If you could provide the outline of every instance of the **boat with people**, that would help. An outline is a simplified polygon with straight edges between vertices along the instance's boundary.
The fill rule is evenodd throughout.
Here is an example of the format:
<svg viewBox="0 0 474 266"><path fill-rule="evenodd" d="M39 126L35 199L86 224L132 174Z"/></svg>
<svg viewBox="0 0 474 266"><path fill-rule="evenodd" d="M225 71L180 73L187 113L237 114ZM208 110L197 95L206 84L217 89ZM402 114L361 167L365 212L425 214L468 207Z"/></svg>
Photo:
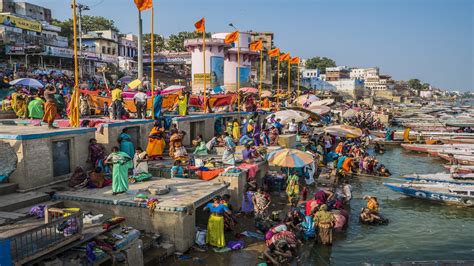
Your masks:
<svg viewBox="0 0 474 266"><path fill-rule="evenodd" d="M411 197L430 200L435 201L446 203L450 203L459 204L465 206L474 207L474 185L463 185L448 183L412 183L408 182L406 183L384 183L384 187L385 186L392 190L406 195Z"/></svg>

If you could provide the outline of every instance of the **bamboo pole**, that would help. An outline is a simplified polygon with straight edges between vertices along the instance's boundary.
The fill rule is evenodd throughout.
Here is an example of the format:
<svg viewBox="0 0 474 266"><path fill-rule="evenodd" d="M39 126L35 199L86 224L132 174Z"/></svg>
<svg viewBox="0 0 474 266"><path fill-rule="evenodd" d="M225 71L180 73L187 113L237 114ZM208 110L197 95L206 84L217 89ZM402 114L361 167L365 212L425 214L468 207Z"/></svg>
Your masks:
<svg viewBox="0 0 474 266"><path fill-rule="evenodd" d="M152 109L151 107L152 112L152 116L154 119L154 99L155 95L154 84L155 83L154 76L154 7L152 7L151 10L151 37L150 39L151 43L150 47L151 49L150 53L151 71L151 83L152 105L151 103Z"/></svg>

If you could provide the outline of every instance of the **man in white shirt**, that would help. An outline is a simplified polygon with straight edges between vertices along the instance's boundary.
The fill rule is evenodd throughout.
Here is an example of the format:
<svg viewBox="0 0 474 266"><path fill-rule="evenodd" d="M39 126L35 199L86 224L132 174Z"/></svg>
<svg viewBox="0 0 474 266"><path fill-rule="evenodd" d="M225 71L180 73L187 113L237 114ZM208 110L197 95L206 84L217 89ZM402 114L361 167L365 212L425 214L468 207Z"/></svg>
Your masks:
<svg viewBox="0 0 474 266"><path fill-rule="evenodd" d="M138 119L146 118L146 113L147 99L147 95L141 90L135 94L133 98L135 106L136 106L137 116Z"/></svg>
<svg viewBox="0 0 474 266"><path fill-rule="evenodd" d="M288 123L288 130L290 134L296 134L298 130L298 125L295 121L295 119L292 119L290 123Z"/></svg>

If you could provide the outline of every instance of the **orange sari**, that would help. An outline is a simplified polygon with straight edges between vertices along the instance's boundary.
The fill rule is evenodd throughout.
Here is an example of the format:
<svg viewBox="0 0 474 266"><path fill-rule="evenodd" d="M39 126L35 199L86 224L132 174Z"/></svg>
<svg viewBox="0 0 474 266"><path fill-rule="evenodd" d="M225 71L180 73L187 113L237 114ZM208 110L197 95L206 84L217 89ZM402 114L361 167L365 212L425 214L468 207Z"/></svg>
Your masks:
<svg viewBox="0 0 474 266"><path fill-rule="evenodd" d="M153 127L148 137L148 142L146 150L147 155L152 158L155 157L162 157L166 144L165 141L161 135L162 131L162 130L156 127Z"/></svg>
<svg viewBox="0 0 474 266"><path fill-rule="evenodd" d="M56 117L57 112L57 108L56 103L52 102L46 102L44 105L44 111L43 122L48 123L49 123L53 122Z"/></svg>

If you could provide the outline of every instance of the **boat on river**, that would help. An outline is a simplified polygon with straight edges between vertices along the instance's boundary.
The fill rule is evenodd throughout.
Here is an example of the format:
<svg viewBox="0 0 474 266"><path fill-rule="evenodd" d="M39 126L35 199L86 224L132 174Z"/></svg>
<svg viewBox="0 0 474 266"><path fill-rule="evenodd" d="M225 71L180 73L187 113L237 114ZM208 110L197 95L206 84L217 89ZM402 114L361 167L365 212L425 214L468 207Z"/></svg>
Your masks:
<svg viewBox="0 0 474 266"><path fill-rule="evenodd" d="M474 185L474 174L447 174L441 173L443 174L433 174L415 175L407 175L400 178L411 182L424 183L449 183L463 185Z"/></svg>
<svg viewBox="0 0 474 266"><path fill-rule="evenodd" d="M456 173L463 174L474 173L474 166L464 165L444 165L444 168L451 171L452 167L453 168L453 172Z"/></svg>
<svg viewBox="0 0 474 266"><path fill-rule="evenodd" d="M456 159L459 164L463 165L467 165L474 166L474 155L468 156L470 155L453 155L454 159ZM445 153L439 153L438 156L439 157L449 161L451 161L450 155Z"/></svg>
<svg viewBox="0 0 474 266"><path fill-rule="evenodd" d="M448 183L384 183L385 186L396 192L398 192L411 197L447 203L453 203L462 205L472 207L474 206L474 185L463 185Z"/></svg>
<svg viewBox="0 0 474 266"><path fill-rule="evenodd" d="M458 144L440 145L420 144L409 144L405 143L400 146L407 150L415 151L420 152L428 152L428 150L439 150L448 149L453 150L451 149L463 150L474 149L474 144Z"/></svg>

